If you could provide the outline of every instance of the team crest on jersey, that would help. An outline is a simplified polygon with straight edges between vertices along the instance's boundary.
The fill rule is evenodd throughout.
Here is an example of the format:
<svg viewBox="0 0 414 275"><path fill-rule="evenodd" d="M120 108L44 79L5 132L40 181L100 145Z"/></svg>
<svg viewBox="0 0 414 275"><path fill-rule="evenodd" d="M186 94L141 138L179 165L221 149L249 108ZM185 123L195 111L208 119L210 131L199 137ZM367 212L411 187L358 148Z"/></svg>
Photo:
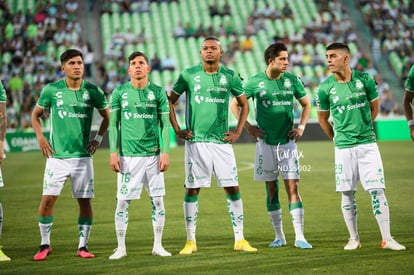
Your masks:
<svg viewBox="0 0 414 275"><path fill-rule="evenodd" d="M63 106L64 102L62 99L58 99L56 102L56 106L59 108Z"/></svg>
<svg viewBox="0 0 414 275"><path fill-rule="evenodd" d="M357 81L356 79L355 86L358 90L359 90L363 88L364 86L362 82L358 79Z"/></svg>
<svg viewBox="0 0 414 275"><path fill-rule="evenodd" d="M195 93L198 93L201 88L201 85L199 84L195 84L194 87L194 89L193 89Z"/></svg>
<svg viewBox="0 0 414 275"><path fill-rule="evenodd" d="M82 96L83 100L87 101L88 100L90 99L90 96L88 91L84 91L83 95Z"/></svg>
<svg viewBox="0 0 414 275"><path fill-rule="evenodd" d="M284 87L286 88L290 88L292 85L291 81L289 80L291 79L285 79L284 83Z"/></svg>
<svg viewBox="0 0 414 275"><path fill-rule="evenodd" d="M147 96L148 100L153 101L155 99L155 95L154 94L151 90L148 94L148 98Z"/></svg>
<svg viewBox="0 0 414 275"><path fill-rule="evenodd" d="M220 81L221 86L222 85L226 85L227 83L227 79L224 75L222 77L221 75Z"/></svg>

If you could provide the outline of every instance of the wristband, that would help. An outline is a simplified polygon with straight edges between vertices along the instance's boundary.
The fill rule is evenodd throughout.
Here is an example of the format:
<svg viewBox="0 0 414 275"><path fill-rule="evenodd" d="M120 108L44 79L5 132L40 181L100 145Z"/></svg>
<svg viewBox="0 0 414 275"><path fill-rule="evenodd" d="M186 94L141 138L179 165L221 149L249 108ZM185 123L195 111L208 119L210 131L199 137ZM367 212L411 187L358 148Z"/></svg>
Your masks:
<svg viewBox="0 0 414 275"><path fill-rule="evenodd" d="M102 142L103 138L101 135L97 134L94 139L96 141L100 144Z"/></svg>
<svg viewBox="0 0 414 275"><path fill-rule="evenodd" d="M300 124L300 126L299 124L297 128L302 130L303 132L305 129L305 125Z"/></svg>
<svg viewBox="0 0 414 275"><path fill-rule="evenodd" d="M409 127L414 125L414 119L408 121L408 125Z"/></svg>

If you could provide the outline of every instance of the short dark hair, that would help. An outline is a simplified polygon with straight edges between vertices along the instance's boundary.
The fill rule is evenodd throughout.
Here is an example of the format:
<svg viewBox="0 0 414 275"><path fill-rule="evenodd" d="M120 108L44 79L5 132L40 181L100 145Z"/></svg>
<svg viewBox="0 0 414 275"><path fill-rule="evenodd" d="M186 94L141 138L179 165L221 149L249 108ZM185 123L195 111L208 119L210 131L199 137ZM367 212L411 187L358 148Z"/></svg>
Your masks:
<svg viewBox="0 0 414 275"><path fill-rule="evenodd" d="M219 42L219 39L217 37L213 36L210 36L206 37L203 41L203 42L209 40L214 40Z"/></svg>
<svg viewBox="0 0 414 275"><path fill-rule="evenodd" d="M344 50L348 52L346 53L350 53L350 48L346 44L339 42L336 42L329 44L326 49L326 51L331 50Z"/></svg>
<svg viewBox="0 0 414 275"><path fill-rule="evenodd" d="M266 64L268 64L269 59L273 59L281 54L280 53L280 52L285 51L287 51L287 46L283 43L278 42L273 44L272 44L267 48L266 49L264 53L264 59Z"/></svg>
<svg viewBox="0 0 414 275"><path fill-rule="evenodd" d="M60 59L61 65L62 65L68 61L70 59L77 56L80 56L83 61L83 56L82 52L76 49L69 49L65 51L60 55Z"/></svg>
<svg viewBox="0 0 414 275"><path fill-rule="evenodd" d="M220 41L217 37L213 36L208 36L203 40L202 44L207 41L214 40L212 41L217 41L220 45L221 47L221 43Z"/></svg>
<svg viewBox="0 0 414 275"><path fill-rule="evenodd" d="M133 52L129 55L128 60L130 62L134 59L139 56L142 56L145 60L147 64L149 64L149 60L147 56L142 52L138 51L134 51L136 52Z"/></svg>

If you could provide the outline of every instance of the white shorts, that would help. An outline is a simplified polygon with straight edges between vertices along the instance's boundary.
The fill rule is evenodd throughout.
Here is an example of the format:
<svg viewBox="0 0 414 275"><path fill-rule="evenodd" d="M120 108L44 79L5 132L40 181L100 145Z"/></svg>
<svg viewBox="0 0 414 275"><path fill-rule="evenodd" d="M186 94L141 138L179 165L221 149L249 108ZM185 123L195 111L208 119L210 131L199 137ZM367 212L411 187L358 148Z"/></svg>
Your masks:
<svg viewBox="0 0 414 275"><path fill-rule="evenodd" d="M219 187L227 187L238 186L238 182L237 167L234 152L231 144L221 144L202 142L193 143L185 141L185 173L186 177L185 184L185 188L207 188L211 187L212 174L214 174L216 178Z"/></svg>
<svg viewBox="0 0 414 275"><path fill-rule="evenodd" d="M335 148L335 166L336 188L336 192L351 191L356 191L358 179L360 181L365 191L372 189L385 189L385 185L383 165L378 147L376 143L370 143L356 146L351 148L347 148L343 149Z"/></svg>
<svg viewBox="0 0 414 275"><path fill-rule="evenodd" d="M83 157L81 158L69 158L65 159L51 158L46 159L46 164L43 181L43 195L59 196L64 186L67 179L70 178L72 185L72 196L75 198L94 198L94 181L93 162L91 157Z"/></svg>
<svg viewBox="0 0 414 275"><path fill-rule="evenodd" d="M165 194L164 174L159 170L160 155L155 156L145 157L130 157L128 156L120 157L121 167L121 172L117 174L117 200L125 200L140 199L143 186L145 188L149 196L153 197L166 195Z"/></svg>
<svg viewBox="0 0 414 275"><path fill-rule="evenodd" d="M266 143L261 139L259 139L256 144L256 151L255 166L254 179L257 181L275 181L281 172L283 180L292 179L300 179L299 162L299 156L296 143L292 141L282 145L270 145Z"/></svg>

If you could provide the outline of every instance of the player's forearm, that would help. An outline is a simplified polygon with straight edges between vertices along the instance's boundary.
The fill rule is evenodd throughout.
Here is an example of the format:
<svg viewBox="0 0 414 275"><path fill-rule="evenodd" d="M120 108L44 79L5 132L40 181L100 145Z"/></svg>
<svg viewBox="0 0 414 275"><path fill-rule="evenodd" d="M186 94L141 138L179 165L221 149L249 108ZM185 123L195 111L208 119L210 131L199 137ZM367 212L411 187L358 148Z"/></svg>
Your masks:
<svg viewBox="0 0 414 275"><path fill-rule="evenodd" d="M327 121L320 123L320 125L323 131L328 137L331 140L333 140L334 136L333 128L331 124Z"/></svg>
<svg viewBox="0 0 414 275"><path fill-rule="evenodd" d="M110 115L109 114L109 108L106 109L99 112L103 118L102 120L97 134L101 136L105 135L106 132L109 126Z"/></svg>
<svg viewBox="0 0 414 275"><path fill-rule="evenodd" d="M236 99L234 98L230 103L230 110L235 118L235 119L239 120L240 113L240 109Z"/></svg>
<svg viewBox="0 0 414 275"><path fill-rule="evenodd" d="M44 137L43 135L41 122L40 118L43 112L43 110L36 106L33 112L31 120L32 126L38 140Z"/></svg>
<svg viewBox="0 0 414 275"><path fill-rule="evenodd" d="M310 115L311 107L310 103L308 101L308 104L302 105L302 112L301 112L299 125L307 126L306 125L307 123Z"/></svg>
<svg viewBox="0 0 414 275"><path fill-rule="evenodd" d="M379 108L379 100L377 99L375 100L371 102L370 101L371 116L372 122L374 122L378 114Z"/></svg>
<svg viewBox="0 0 414 275"><path fill-rule="evenodd" d="M247 120L247 118L249 111L248 105L247 104L244 106L242 106L240 113L239 119L237 124L235 132L239 134L241 134L244 126Z"/></svg>
<svg viewBox="0 0 414 275"><path fill-rule="evenodd" d="M412 102L414 97L414 93L411 93L406 91L404 95L403 102L403 107L405 116L407 120L408 121L413 120L413 107Z"/></svg>
<svg viewBox="0 0 414 275"><path fill-rule="evenodd" d="M110 153L118 152L117 151L118 138L118 134L119 128L118 130L119 120L119 111L112 111L110 117L109 121L108 134L109 145Z"/></svg>
<svg viewBox="0 0 414 275"><path fill-rule="evenodd" d="M180 129L179 124L178 124L174 107L174 103L169 99L169 106L170 110L169 114L169 118L171 125L177 134Z"/></svg>
<svg viewBox="0 0 414 275"><path fill-rule="evenodd" d="M162 145L161 152L164 153L169 154L170 150L170 130L169 115L167 114L162 114L161 117L161 124L160 122L161 130Z"/></svg>
<svg viewBox="0 0 414 275"><path fill-rule="evenodd" d="M323 131L328 137L332 141L334 137L334 133L333 128L329 121L328 122L329 116L329 112L318 112L318 119L320 126Z"/></svg>

